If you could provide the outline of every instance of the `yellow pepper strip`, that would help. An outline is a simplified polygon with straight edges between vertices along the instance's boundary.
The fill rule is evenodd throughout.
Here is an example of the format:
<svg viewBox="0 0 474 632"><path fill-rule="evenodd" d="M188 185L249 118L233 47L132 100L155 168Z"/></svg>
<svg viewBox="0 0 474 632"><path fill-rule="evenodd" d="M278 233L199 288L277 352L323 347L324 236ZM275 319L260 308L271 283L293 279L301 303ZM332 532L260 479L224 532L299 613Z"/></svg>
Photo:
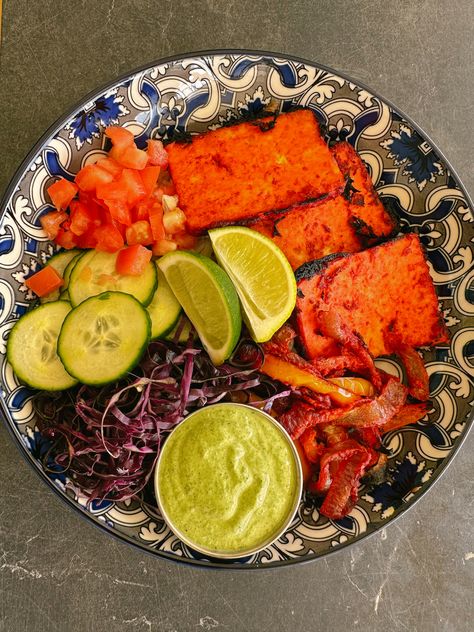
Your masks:
<svg viewBox="0 0 474 632"><path fill-rule="evenodd" d="M371 397L375 395L375 390L371 382L363 378L347 377L340 377L338 378L332 378L328 379L328 381L343 389L347 390L356 395Z"/></svg>
<svg viewBox="0 0 474 632"><path fill-rule="evenodd" d="M327 394L335 403L345 405L349 404L359 399L359 396L324 379L316 376L288 362L270 354L265 354L264 362L260 370L270 377L291 386L298 387L305 387L319 394Z"/></svg>

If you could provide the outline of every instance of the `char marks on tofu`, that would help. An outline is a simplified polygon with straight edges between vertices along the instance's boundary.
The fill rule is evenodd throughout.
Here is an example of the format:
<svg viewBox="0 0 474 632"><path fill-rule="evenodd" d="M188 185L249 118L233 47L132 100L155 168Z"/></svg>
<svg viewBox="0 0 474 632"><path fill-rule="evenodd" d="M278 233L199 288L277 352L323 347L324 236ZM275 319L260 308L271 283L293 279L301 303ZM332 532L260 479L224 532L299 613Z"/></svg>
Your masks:
<svg viewBox="0 0 474 632"><path fill-rule="evenodd" d="M374 357L395 352L393 340L411 347L429 346L448 342L447 331L439 312L437 297L425 258L423 249L417 235L410 233L364 251L331 261L318 273L311 277L301 278L298 284L297 313L298 328L308 357L312 359L317 357L329 343L322 334L320 313L325 312L334 313L354 331L360 335Z"/></svg>
<svg viewBox="0 0 474 632"><path fill-rule="evenodd" d="M202 135L194 136L189 143L170 143L167 147L170 171L180 200L180 206L186 214L188 229L197 235L214 226L238 223L265 213L282 210L301 202L329 195L333 196L344 190L345 180L322 135L313 111L302 109L278 115L275 120L275 124L267 128L261 125L262 121L246 122L217 129Z"/></svg>

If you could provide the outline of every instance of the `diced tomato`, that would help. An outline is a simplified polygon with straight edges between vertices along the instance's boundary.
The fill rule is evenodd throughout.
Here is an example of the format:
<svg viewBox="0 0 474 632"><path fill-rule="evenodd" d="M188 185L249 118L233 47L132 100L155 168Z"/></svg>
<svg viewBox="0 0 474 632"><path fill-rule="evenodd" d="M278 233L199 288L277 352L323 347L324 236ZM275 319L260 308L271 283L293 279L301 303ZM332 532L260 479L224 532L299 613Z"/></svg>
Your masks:
<svg viewBox="0 0 474 632"><path fill-rule="evenodd" d="M125 186L127 192L126 199L127 204L131 207L141 200L146 197L146 190L141 177L141 173L132 169L124 168L120 177L120 180Z"/></svg>
<svg viewBox="0 0 474 632"><path fill-rule="evenodd" d="M153 202L149 200L144 200L135 205L135 206L132 210L133 221L145 220L149 220L149 211Z"/></svg>
<svg viewBox="0 0 474 632"><path fill-rule="evenodd" d="M39 271L25 280L25 285L36 294L41 297L46 296L63 285L63 280L61 277L53 267L47 265Z"/></svg>
<svg viewBox="0 0 474 632"><path fill-rule="evenodd" d="M68 219L67 213L57 211L53 211L41 216L40 221L42 227L50 240L54 240L57 235L62 223Z"/></svg>
<svg viewBox="0 0 474 632"><path fill-rule="evenodd" d="M99 226L101 222L98 209L92 205L89 207L77 200L72 200L70 207L70 229L76 236L80 236L92 228Z"/></svg>
<svg viewBox="0 0 474 632"><path fill-rule="evenodd" d="M191 250L195 248L197 244L197 237L183 232L184 233L178 233L173 235L173 240L178 245L178 249L185 250Z"/></svg>
<svg viewBox="0 0 474 632"><path fill-rule="evenodd" d="M134 245L139 244L144 245L148 245L152 244L154 240L150 225L148 221L144 220L140 220L135 222L130 226L126 230L126 241L128 245Z"/></svg>
<svg viewBox="0 0 474 632"><path fill-rule="evenodd" d="M119 274L126 275L131 275L138 276L142 274L146 266L151 259L152 253L149 249L139 244L136 244L125 248L119 252L116 262L116 269Z"/></svg>
<svg viewBox="0 0 474 632"><path fill-rule="evenodd" d="M175 208L174 210L164 213L163 218L163 222L164 228L166 233L171 234L179 233L180 232L184 232L186 224L186 219L185 215L181 209Z"/></svg>
<svg viewBox="0 0 474 632"><path fill-rule="evenodd" d="M149 208L149 220L154 240L156 241L165 240L165 230L163 224L163 212L161 204L155 201Z"/></svg>
<svg viewBox="0 0 474 632"><path fill-rule="evenodd" d="M171 252L177 249L177 245L173 241L166 239L162 239L157 241L153 243L152 249L153 255L158 256L162 256L169 252Z"/></svg>
<svg viewBox="0 0 474 632"><path fill-rule="evenodd" d="M149 164L153 165L158 166L164 169L168 166L168 155L164 147L162 142L158 140L147 140L147 152Z"/></svg>
<svg viewBox="0 0 474 632"><path fill-rule="evenodd" d="M80 189L84 191L95 191L98 186L111 182L113 179L113 175L108 171L95 164L91 165L87 165L80 170L77 174L75 180Z"/></svg>
<svg viewBox="0 0 474 632"><path fill-rule="evenodd" d="M116 160L121 165L124 167L134 169L141 170L146 167L148 160L146 152L137 148L135 145L120 148L114 145L110 151L110 157Z"/></svg>
<svg viewBox="0 0 474 632"><path fill-rule="evenodd" d="M132 132L123 127L119 126L110 126L105 129L105 134L111 141L114 147L121 149L134 145L134 136Z"/></svg>
<svg viewBox="0 0 474 632"><path fill-rule="evenodd" d="M108 157L98 160L96 164L103 169L107 170L115 179L121 174L123 167L113 159Z"/></svg>
<svg viewBox="0 0 474 632"><path fill-rule="evenodd" d="M148 197L152 194L159 176L160 172L160 166L146 166L139 174L142 180L143 185L145 189L146 196Z"/></svg>
<svg viewBox="0 0 474 632"><path fill-rule="evenodd" d="M130 209L126 205L119 201L114 200L106 201L106 202L111 218L120 224L127 226L131 226L132 221Z"/></svg>
<svg viewBox="0 0 474 632"><path fill-rule="evenodd" d="M75 184L61 177L60 179L48 187L47 191L51 199L53 204L57 209L58 211L67 209L71 201L75 196L77 194L78 188Z"/></svg>
<svg viewBox="0 0 474 632"><path fill-rule="evenodd" d="M68 250L76 247L77 245L76 235L69 230L65 230L62 228L60 228L56 237L55 242L62 247Z"/></svg>
<svg viewBox="0 0 474 632"><path fill-rule="evenodd" d="M127 198L128 191L126 183L120 178L119 180L113 181L99 185L96 190L97 198L103 201L111 201L109 200L119 201L123 203Z"/></svg>
<svg viewBox="0 0 474 632"><path fill-rule="evenodd" d="M95 232L96 228L94 227L77 237L77 243L78 247L86 249L91 249L96 248L97 244L97 237L95 236Z"/></svg>
<svg viewBox="0 0 474 632"><path fill-rule="evenodd" d="M94 230L93 236L97 240L96 249L100 251L111 252L115 252L124 246L124 242L123 238L118 228L111 223L109 224L105 224L98 227Z"/></svg>

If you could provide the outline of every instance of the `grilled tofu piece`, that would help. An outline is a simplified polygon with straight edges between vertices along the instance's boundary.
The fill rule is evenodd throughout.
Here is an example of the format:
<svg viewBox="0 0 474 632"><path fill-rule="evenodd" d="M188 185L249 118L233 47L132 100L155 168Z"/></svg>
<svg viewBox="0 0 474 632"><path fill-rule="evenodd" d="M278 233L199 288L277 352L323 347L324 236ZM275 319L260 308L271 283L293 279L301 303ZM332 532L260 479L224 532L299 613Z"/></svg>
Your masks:
<svg viewBox="0 0 474 632"><path fill-rule="evenodd" d="M195 137L188 143L170 143L167 147L170 171L180 202L180 206L186 214L188 230L197 235L214 226L238 223L261 214L285 209L297 203L343 191L345 181L336 161L321 135L317 119L312 111L302 109L268 118L224 127Z"/></svg>
<svg viewBox="0 0 474 632"><path fill-rule="evenodd" d="M341 321L359 334L375 357L396 351L392 346L395 340L411 347L429 346L448 342L448 333L439 312L437 296L427 265L423 248L417 235L410 233L359 253L337 257L329 257L321 263L307 264L296 271L298 282L297 315L298 329L308 357L315 360L321 352L334 353L333 345L322 335L319 320L321 311L336 312Z"/></svg>
<svg viewBox="0 0 474 632"><path fill-rule="evenodd" d="M398 229L398 221L387 210L382 203L374 187L369 173L361 158L353 147L348 142L340 142L333 146L332 152L343 175L352 181L353 192L348 203L351 216L360 219L367 226L372 234L369 240L378 241L382 238L386 238L395 234Z"/></svg>
<svg viewBox="0 0 474 632"><path fill-rule="evenodd" d="M337 252L356 252L362 249L362 242L351 223L351 216L347 200L342 195L338 195L334 198L300 204L288 210L284 213L273 217L264 217L250 224L249 227L271 238L286 256L292 267L296 269L306 262Z"/></svg>
<svg viewBox="0 0 474 632"><path fill-rule="evenodd" d="M395 233L398 228L398 223L384 207L375 191L369 174L364 164L352 146L342 141L333 147L332 151L346 180L350 178L355 191L344 194L339 194L334 197L296 205L281 214L261 218L251 223L250 227L270 237L285 254L294 270L306 262L321 258L329 254L341 252L348 253L357 252Z"/></svg>

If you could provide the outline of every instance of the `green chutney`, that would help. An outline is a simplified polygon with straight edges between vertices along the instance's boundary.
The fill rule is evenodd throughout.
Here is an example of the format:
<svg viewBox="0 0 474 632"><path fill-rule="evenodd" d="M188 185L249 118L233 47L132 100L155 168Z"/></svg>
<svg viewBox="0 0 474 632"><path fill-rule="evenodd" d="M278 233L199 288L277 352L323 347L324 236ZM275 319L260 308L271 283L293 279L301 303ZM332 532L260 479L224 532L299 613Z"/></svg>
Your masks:
<svg viewBox="0 0 474 632"><path fill-rule="evenodd" d="M158 464L155 481L160 507L167 522L183 540L203 550L230 554L258 549L273 540L285 527L295 510L301 489L301 477L298 458L288 437L269 419L259 411L246 406L230 404L217 404L199 410L179 425L171 434L164 445Z"/></svg>

